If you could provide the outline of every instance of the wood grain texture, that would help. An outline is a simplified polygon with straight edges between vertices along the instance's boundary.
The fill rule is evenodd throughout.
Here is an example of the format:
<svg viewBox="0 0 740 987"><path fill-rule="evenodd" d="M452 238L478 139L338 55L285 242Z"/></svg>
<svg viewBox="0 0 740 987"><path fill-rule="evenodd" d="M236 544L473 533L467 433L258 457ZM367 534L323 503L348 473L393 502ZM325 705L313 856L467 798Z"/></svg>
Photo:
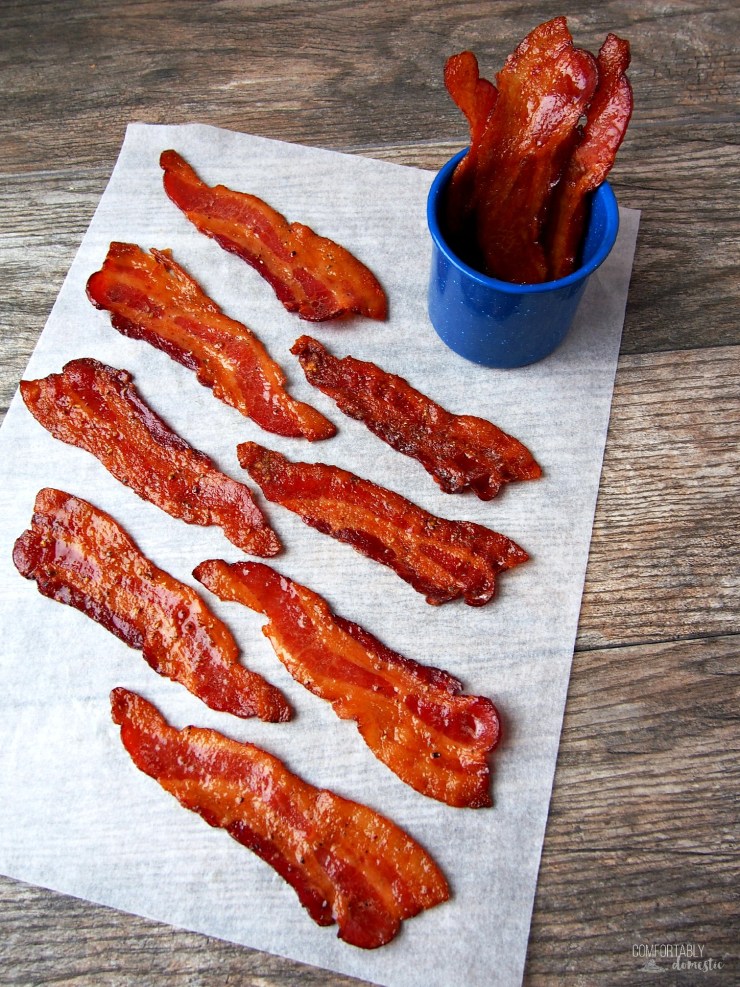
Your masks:
<svg viewBox="0 0 740 987"><path fill-rule="evenodd" d="M50 983L80 987L127 987L144 984L159 987L182 987L189 984L207 987L272 987L295 984L301 987L351 987L363 981L328 973L322 970L92 904L67 896L57 894L2 877L0 881L0 926L4 932L0 947L0 982L4 985L37 985Z"/></svg>
<svg viewBox="0 0 740 987"><path fill-rule="evenodd" d="M577 642L578 649L740 633L740 545L737 538L740 527L740 346L620 357Z"/></svg>
<svg viewBox="0 0 740 987"><path fill-rule="evenodd" d="M705 946L705 955L723 963L723 970L692 975L670 971L672 959L655 958L660 983L735 983L740 972L737 937L738 771L737 719L740 714L740 676L737 636L578 653L575 659L532 927L526 983L531 987L559 982L582 984L643 984L651 982L643 968L647 958L633 955L639 945L693 943ZM568 867L547 867L547 859L569 859Z"/></svg>
<svg viewBox="0 0 740 987"><path fill-rule="evenodd" d="M201 0L5 0L0 7L0 356L0 415L6 409L114 164L127 122L198 122L435 169L466 142L466 126L441 84L446 56L470 47L490 77L521 37L539 21L565 12L578 43L594 50L610 29L632 41L636 112L612 178L620 203L643 210L566 715L528 955L526 985L727 984L740 981L737 824L738 622L738 477L740 354L737 217L730 207L738 189L737 109L739 17L732 0L621 0L556 2L444 0L318 0L311 2ZM0 878L0 983L131 987L135 985L350 985L352 980ZM697 942L725 968L692 976L632 954L639 944Z"/></svg>
<svg viewBox="0 0 740 987"><path fill-rule="evenodd" d="M559 4L505 3L323 2L319 3L159 2L134 3L7 0L0 9L3 44L0 84L8 109L0 118L0 169L17 190L27 179L31 201L4 188L2 234L11 230L9 267L0 272L0 294L8 308L0 314L3 335L14 335L11 316L28 285L23 266L32 245L52 252L69 233L60 192L74 188L80 196L78 217L89 218L115 160L127 122L207 122L260 135L384 157L434 169L467 140L464 122L443 88L442 69L446 56L467 46L476 49L484 70L493 75L515 43L540 19L563 12ZM730 0L706 8L686 2L584 4L569 4L569 23L579 43L594 49L610 29L632 39L636 111L612 177L620 202L644 210L623 347L625 353L740 343L737 318L739 245L736 220L730 207L737 184L737 15ZM83 195L92 167L102 183ZM42 211L33 210L37 195L45 197Z"/></svg>
<svg viewBox="0 0 740 987"><path fill-rule="evenodd" d="M349 150L439 139L440 133L464 136L467 129L443 88L441 72L446 56L467 47L477 51L484 72L493 75L516 44L537 22L565 12L558 2L408 2L329 0L321 2L170 2L54 1L5 0L2 13L8 89L14 113L6 117L0 131L0 156L6 165L34 170L40 160L54 160L63 141L75 163L96 163L105 155L114 160L122 125L132 119L172 123L173 107L181 119L203 119L228 127L310 144L320 144ZM733 4L719 2L708 7L681 0L635 4L609 0L598 5L574 2L566 10L576 42L593 50L610 30L632 39L635 61L630 75L639 94L635 128L656 123L705 124L708 115L734 120L736 104L732 72L737 66ZM14 118L23 117L23 131L13 128Z"/></svg>

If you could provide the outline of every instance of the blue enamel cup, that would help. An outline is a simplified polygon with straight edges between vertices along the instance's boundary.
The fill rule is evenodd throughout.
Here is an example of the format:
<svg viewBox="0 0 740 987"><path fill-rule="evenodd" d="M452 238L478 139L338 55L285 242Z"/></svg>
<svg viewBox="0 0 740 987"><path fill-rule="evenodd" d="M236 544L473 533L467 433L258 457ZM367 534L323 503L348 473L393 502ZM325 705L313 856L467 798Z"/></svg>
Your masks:
<svg viewBox="0 0 740 987"><path fill-rule="evenodd" d="M427 202L427 220L433 243L428 299L429 316L436 333L454 352L475 363L498 368L514 368L537 362L552 353L564 339L571 325L589 277L607 257L616 240L619 223L617 202L609 183L605 182L592 194L589 220L584 243L581 266L565 278L533 285L517 285L486 276L466 264L449 247L440 228L445 191L455 166L468 151L463 150L446 163L432 183Z"/></svg>

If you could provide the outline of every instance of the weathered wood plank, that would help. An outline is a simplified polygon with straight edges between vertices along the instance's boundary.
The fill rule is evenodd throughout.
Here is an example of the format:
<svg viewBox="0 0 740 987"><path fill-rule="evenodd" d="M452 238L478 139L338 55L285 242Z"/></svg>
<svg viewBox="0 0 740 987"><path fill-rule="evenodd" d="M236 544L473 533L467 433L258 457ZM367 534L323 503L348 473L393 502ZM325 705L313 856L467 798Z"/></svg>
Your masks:
<svg viewBox="0 0 740 987"><path fill-rule="evenodd" d="M633 946L657 943L698 943L725 968L692 977L670 971L671 959L654 960L667 974L660 983L730 983L740 974L737 885L739 776L737 726L740 719L740 638L730 637L670 644L593 651L575 656L528 953L528 987L551 984L567 976L568 983L644 984L646 956L633 956Z"/></svg>
<svg viewBox="0 0 740 987"><path fill-rule="evenodd" d="M322 970L158 923L0 877L0 981L4 987L21 987L52 982L60 987L133 987L144 984L165 987L181 987L185 984L206 984L210 987L267 987L271 985L294 985L298 987L353 987L364 982L333 974Z"/></svg>
<svg viewBox="0 0 740 987"><path fill-rule="evenodd" d="M740 176L740 160L736 144L737 127L721 123L695 128L682 124L631 129L611 177L619 202L642 211L641 221L622 344L622 353L638 353L740 343L740 282L736 274L740 263L740 237L736 218L728 206Z"/></svg>
<svg viewBox="0 0 740 987"><path fill-rule="evenodd" d="M562 12L562 5L513 2L451 4L443 0L428 0L423 5L372 0L361 3L332 0L312 4L268 1L247 3L149 2L143 3L5 0L2 9L7 94L11 111L0 124L0 158L7 168L37 168L39 160L56 162L63 147L67 161L92 164L115 153L121 120L196 119L294 141L341 147L438 140L441 134L464 134L463 126L442 85L442 68L447 55L467 47L478 52L484 72L493 75L519 40L541 20ZM579 2L569 4L569 21L578 43L595 50L609 30L632 39L635 53L632 77L638 96L637 125L668 120L702 126L709 115L730 120L737 113L732 71L737 69L733 4L716 3L710 8L683 1L629 5L613 0L596 5Z"/></svg>
<svg viewBox="0 0 740 987"><path fill-rule="evenodd" d="M740 768L737 763L738 739L734 733L740 714L740 637L736 636L591 651L575 655L547 840L548 853L618 851L623 847L635 852L655 850L656 843L665 840L673 853L728 855L737 851L740 832L737 803Z"/></svg>
<svg viewBox="0 0 740 987"><path fill-rule="evenodd" d="M524 987L544 987L564 983L586 987L597 985L640 987L654 983L669 986L708 984L721 987L737 982L740 965L737 948L737 855L681 854L657 839L650 851L633 851L626 846L612 852L588 851L568 855L567 868L542 867L537 904L532 926ZM703 956L723 965L711 972L680 972L671 970L673 958L661 956L651 961L633 950L659 944L690 944L703 949Z"/></svg>
<svg viewBox="0 0 740 987"><path fill-rule="evenodd" d="M734 633L740 631L738 607L740 596L740 471L737 464L740 445L740 347L625 356L620 359L582 607L577 648Z"/></svg>
<svg viewBox="0 0 740 987"><path fill-rule="evenodd" d="M0 200L0 320L0 413L4 414L22 376L26 365L107 182L108 174L99 168L23 174L20 178L6 177Z"/></svg>

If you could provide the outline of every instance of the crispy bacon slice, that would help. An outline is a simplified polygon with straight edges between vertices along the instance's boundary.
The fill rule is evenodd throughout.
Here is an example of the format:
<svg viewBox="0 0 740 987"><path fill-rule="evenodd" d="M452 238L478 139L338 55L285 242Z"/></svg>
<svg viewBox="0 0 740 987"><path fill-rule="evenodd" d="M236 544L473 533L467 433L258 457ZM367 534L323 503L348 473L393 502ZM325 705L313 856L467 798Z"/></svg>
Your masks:
<svg viewBox="0 0 740 987"><path fill-rule="evenodd" d="M67 363L62 372L43 379L20 382L22 398L30 412L54 437L91 453L119 480L172 516L192 524L221 526L231 542L246 552L261 556L273 556L280 550L280 543L246 486L220 472L205 454L193 448L168 426L143 400L137 391L128 372L107 366L93 359L83 358Z"/></svg>
<svg viewBox="0 0 740 987"><path fill-rule="evenodd" d="M82 611L133 648L141 650L146 661L157 673L179 682L211 708L245 718L255 716L270 722L289 720L291 710L279 690L238 662L238 648L226 625L215 616L193 590L150 562L112 517L83 500L57 489L43 488L37 495L31 527L15 541L13 562L22 576L36 581L39 593Z"/></svg>
<svg viewBox="0 0 740 987"><path fill-rule="evenodd" d="M548 274L542 235L552 188L563 168L563 156L571 150L575 129L597 86L597 67L591 54L574 47L565 17L558 17L535 28L510 55L497 78L498 97L480 142L476 175L476 209L478 242L489 274L508 282L533 283L544 281Z"/></svg>
<svg viewBox="0 0 740 987"><path fill-rule="evenodd" d="M470 148L453 173L446 195L445 222L450 243L463 259L486 273L513 283L536 283L565 276L575 269L585 226L587 194L603 182L611 168L632 114L632 92L625 74L630 59L628 42L608 34L596 61L589 53L574 47L565 17L557 17L538 26L521 42L496 78L497 87L480 78L476 56L466 51L451 57L445 67L445 83L452 98L467 117L470 128Z"/></svg>
<svg viewBox="0 0 740 987"><path fill-rule="evenodd" d="M285 375L253 332L244 325L226 316L193 279L172 258L169 251L152 250L147 253L135 244L112 242L101 270L94 273L87 282L87 296L96 307L110 312L112 325L124 335L145 340L196 373L199 382L212 389L215 396L268 431L288 437L304 437L310 440L328 438L336 432L334 426L316 410L290 396L285 389Z"/></svg>
<svg viewBox="0 0 740 987"><path fill-rule="evenodd" d="M289 771L282 761L253 744L236 742L214 730L190 726L178 731L169 725L154 706L135 693L117 687L111 694L112 718L121 728L121 740L136 766L159 783L183 805L257 854L293 887L312 919L320 926L338 925L338 937L353 945L371 950L395 938L402 921L449 899L447 882L431 856L394 823L367 807L311 785Z"/></svg>
<svg viewBox="0 0 740 987"><path fill-rule="evenodd" d="M201 180L191 166L173 149L161 154L160 164L164 171L164 188L169 197L201 232L215 240L221 247L245 260L269 283L286 309L309 321L322 321L353 313L384 320L387 314L387 301L384 291L371 271L343 247L299 223L288 223L285 217L256 196L232 190L222 185L210 187Z"/></svg>
<svg viewBox="0 0 740 987"><path fill-rule="evenodd" d="M473 205L475 175L479 148L487 123L495 105L498 94L496 87L488 80L480 76L477 58L471 51L464 51L448 58L444 70L444 83L452 99L465 116L469 124L470 140L468 153L457 165L450 181L446 196L446 223L451 236L458 238L466 232Z"/></svg>
<svg viewBox="0 0 740 987"><path fill-rule="evenodd" d="M606 178L612 167L632 115L633 97L631 86L625 74L630 64L630 43L609 33L597 56L599 80L597 88L586 114L586 123L555 192L554 214L551 223L552 230L549 248L550 279L565 277L575 269L586 222L587 195L598 187Z"/></svg>
<svg viewBox="0 0 740 987"><path fill-rule="evenodd" d="M280 454L250 441L237 446L239 462L261 488L268 500L279 503L300 516L304 522L322 532L351 545L362 554L389 567L434 605L463 597L468 605L481 606L494 596L497 573L527 561L527 553L507 537L473 522L451 521L432 515L398 494L333 465L290 462Z"/></svg>
<svg viewBox="0 0 740 987"><path fill-rule="evenodd" d="M330 702L339 718L356 720L360 734L375 755L414 790L452 806L477 808L491 805L489 767L485 758L500 740L500 721L494 704L485 697L462 694L462 683L443 670L425 666L392 651L362 627L334 614L322 596L282 575L265 564L248 562L229 564L221 560L209 560L198 565L192 575L223 600L239 602L269 618L263 632L292 676L312 693Z"/></svg>
<svg viewBox="0 0 740 987"><path fill-rule="evenodd" d="M350 356L339 359L331 355L319 341L305 335L297 340L291 350L298 358L309 382L333 399L345 414L364 423L371 431L398 451L419 461L446 493L457 493L469 488L482 500L491 500L503 484L515 480L527 480L541 477L541 469L525 446L488 421L474 416L452 414L415 389L403 378L386 372L373 363L361 361Z"/></svg>
<svg viewBox="0 0 740 987"><path fill-rule="evenodd" d="M474 52L464 51L447 59L444 70L444 83L450 95L467 119L470 130L471 145L477 146L482 138L488 120L497 100L498 92L495 86L488 80L480 76L478 62Z"/></svg>

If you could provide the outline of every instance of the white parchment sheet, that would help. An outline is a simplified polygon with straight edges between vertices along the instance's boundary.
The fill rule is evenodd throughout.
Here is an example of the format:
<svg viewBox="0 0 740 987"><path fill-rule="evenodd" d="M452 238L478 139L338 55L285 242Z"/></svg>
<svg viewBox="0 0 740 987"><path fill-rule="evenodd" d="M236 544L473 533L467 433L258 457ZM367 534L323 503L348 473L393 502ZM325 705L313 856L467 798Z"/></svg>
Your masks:
<svg viewBox="0 0 740 987"><path fill-rule="evenodd" d="M18 879L392 987L517 984L521 979L574 644L639 214L622 209L620 237L610 258L592 278L569 339L551 358L526 369L499 371L477 367L451 353L434 334L425 309L430 247L424 215L431 172L194 125L157 126L129 125L118 162L28 366L26 379L57 372L72 358L89 356L131 372L143 397L193 445L207 452L222 470L253 485L236 460L236 443L252 439L297 459L332 462L402 493L435 514L481 522L514 538L532 555L528 563L502 575L496 600L478 610L457 602L434 608L389 570L304 525L297 517L257 496L286 547L274 566L325 596L335 611L363 625L392 649L460 676L467 692L490 696L501 710L506 736L493 757L493 808L453 809L413 792L370 754L352 722L339 722L328 705L293 682L261 633L263 617L235 604L223 604L198 586L210 605L232 628L247 664L284 690L296 712L292 723L267 724L212 712L178 685L157 676L139 655L78 611L44 598L11 564L12 543L29 524L36 492L52 485L89 500L115 517L156 564L193 586L192 568L204 558L242 558L217 528L199 529L170 518L116 482L93 457L51 438L15 396L0 434L0 787L0 872ZM189 812L130 762L110 717L108 692L119 685L141 692L177 727L193 722L266 747L307 780L368 804L402 826L434 855L451 884L451 901L406 922L396 941L370 953L348 946L310 920L291 888L257 857ZM320 444L271 436L214 398L187 370L147 344L120 336L86 298L85 281L102 263L111 239L168 249L228 314L253 328L287 372L290 392L316 406L338 425L338 436ZM307 384L289 347L304 332L317 336L339 357L349 353L402 375L450 411L485 416L526 443L545 470L541 481L511 485L494 502L443 494L419 464L396 453ZM287 215L344 244L375 271L390 296L390 319L313 325L286 312L258 273L197 232L163 193L158 155L170 146L184 155L205 181L255 193Z"/></svg>

